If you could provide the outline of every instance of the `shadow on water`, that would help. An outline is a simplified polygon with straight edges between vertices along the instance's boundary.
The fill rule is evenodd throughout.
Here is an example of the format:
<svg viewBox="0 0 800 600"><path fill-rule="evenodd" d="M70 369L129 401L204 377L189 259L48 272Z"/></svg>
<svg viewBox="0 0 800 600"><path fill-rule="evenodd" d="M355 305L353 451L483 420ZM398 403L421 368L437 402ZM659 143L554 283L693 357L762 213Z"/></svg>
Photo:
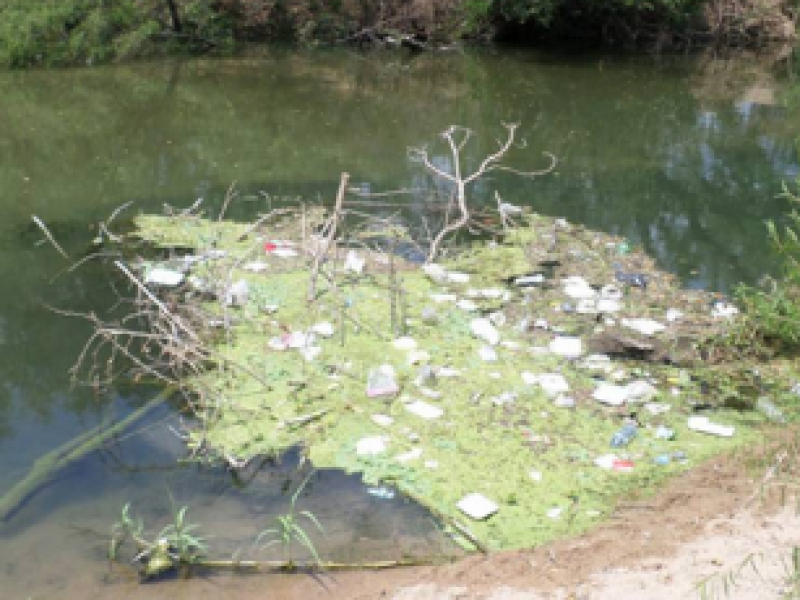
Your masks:
<svg viewBox="0 0 800 600"><path fill-rule="evenodd" d="M161 210L163 203L186 207L201 196L209 213L216 215L226 188L235 181L241 193L229 216L247 218L264 209L270 197L333 198L340 172L348 170L355 185L375 191L410 187L418 192L397 198L407 218L426 214L430 195L443 187L405 159L407 147L429 144L438 166L451 165L435 135L454 123L475 129L476 138L463 157L469 169L492 147L501 121L519 121L528 144L510 157L510 164L524 168L540 167L544 149L560 158L555 174L530 181L498 175L480 182L472 191L477 202L490 202L496 189L505 200L630 238L691 285L726 292L741 280L752 282L777 267L765 239L764 220L780 218L787 205L777 197L782 182L798 175L797 137L800 133L799 86L784 62L755 57L734 60L708 56L657 60L601 56L557 57L518 51L421 56L410 62L404 56L269 50L239 59L0 74L0 107L4 130L0 142L0 210L0 283L0 493L12 487L37 457L99 422L112 411L121 416L148 399L140 391L96 398L90 388L70 388L68 371L90 331L86 323L57 316L42 306L103 311L113 301L103 271L91 266L50 283L67 265L30 224L31 212L39 215L73 256L81 256L95 232L90 225L130 199L138 202L132 210ZM221 553L237 551L289 504L287 490L299 480L295 455L264 463L247 485L239 485L223 467L181 462L186 450L167 424L177 425L175 412L165 409L105 449L77 462L31 499L0 532L0 586L9 597L111 597L131 592L103 565L108 530L127 501L155 531L167 523L174 503L184 505ZM372 497L356 477L325 471L317 473L301 501L327 528L319 547L323 556L345 561L413 554L428 556L449 546L424 511L403 500Z"/></svg>

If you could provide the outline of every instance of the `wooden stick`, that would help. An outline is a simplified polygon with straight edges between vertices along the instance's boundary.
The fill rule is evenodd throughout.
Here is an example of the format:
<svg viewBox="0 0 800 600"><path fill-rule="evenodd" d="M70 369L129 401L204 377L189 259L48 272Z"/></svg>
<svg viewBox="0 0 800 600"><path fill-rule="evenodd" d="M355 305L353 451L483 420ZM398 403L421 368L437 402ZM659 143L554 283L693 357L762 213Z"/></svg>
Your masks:
<svg viewBox="0 0 800 600"><path fill-rule="evenodd" d="M335 239L339 219L342 207L347 190L347 185L350 177L348 173L342 172L334 210L331 219L328 233L321 249L317 252L312 270L308 301L312 301L316 295L316 284L322 262L330 247Z"/></svg>
<svg viewBox="0 0 800 600"><path fill-rule="evenodd" d="M52 235L42 220L36 215L32 215L32 219L35 224L39 227L50 242L57 251L67 260L71 260L70 256L64 250L58 243Z"/></svg>

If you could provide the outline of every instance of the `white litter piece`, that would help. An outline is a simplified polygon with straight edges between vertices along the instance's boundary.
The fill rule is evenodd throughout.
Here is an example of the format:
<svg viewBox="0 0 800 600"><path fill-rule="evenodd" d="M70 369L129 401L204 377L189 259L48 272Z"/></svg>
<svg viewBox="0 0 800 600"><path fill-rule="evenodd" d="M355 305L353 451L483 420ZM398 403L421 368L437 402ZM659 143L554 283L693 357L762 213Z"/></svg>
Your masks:
<svg viewBox="0 0 800 600"><path fill-rule="evenodd" d="M433 301L437 303L452 303L457 301L458 297L454 294L431 293L430 296Z"/></svg>
<svg viewBox="0 0 800 600"><path fill-rule="evenodd" d="M598 311L597 307L597 303L592 299L588 299L584 298L579 300L574 310L579 314L596 314Z"/></svg>
<svg viewBox="0 0 800 600"><path fill-rule="evenodd" d="M434 399L438 399L442 397L443 393L439 391L431 389L427 387L421 386L423 387L419 387L419 392L426 397Z"/></svg>
<svg viewBox="0 0 800 600"><path fill-rule="evenodd" d="M625 386L627 393L627 401L632 402L647 402L655 396L658 390L648 382L644 380L636 380L629 383Z"/></svg>
<svg viewBox="0 0 800 600"><path fill-rule="evenodd" d="M561 408L575 408L576 402L574 398L570 396L559 395L554 402L554 406Z"/></svg>
<svg viewBox="0 0 800 600"><path fill-rule="evenodd" d="M541 284L546 280L543 274L532 274L534 275L529 275L518 277L514 280L514 284L518 286L525 286Z"/></svg>
<svg viewBox="0 0 800 600"><path fill-rule="evenodd" d="M684 313L677 309L671 308L666 311L666 315L665 317L668 322L674 322L684 317Z"/></svg>
<svg viewBox="0 0 800 600"><path fill-rule="evenodd" d="M475 336L493 346L498 344L499 340L499 334L495 326L490 320L483 318L476 318L471 321L470 326L472 332Z"/></svg>
<svg viewBox="0 0 800 600"><path fill-rule="evenodd" d="M731 318L739 313L739 309L735 306L727 302L718 302L714 304L712 311L712 317L719 319L727 319Z"/></svg>
<svg viewBox="0 0 800 600"><path fill-rule="evenodd" d="M422 454L422 449L418 448L414 448L414 449L399 455L395 458L400 462L407 462L419 459Z"/></svg>
<svg viewBox="0 0 800 600"><path fill-rule="evenodd" d="M574 337L558 336L551 341L548 347L551 353L567 358L577 358L582 355L583 351L582 342L580 338Z"/></svg>
<svg viewBox="0 0 800 600"><path fill-rule="evenodd" d="M519 350L523 347L520 343L512 340L504 340L499 343L503 347L512 350Z"/></svg>
<svg viewBox="0 0 800 600"><path fill-rule="evenodd" d="M382 414L375 414L371 416L371 420L376 424L382 427L388 427L392 425L394 421L392 417Z"/></svg>
<svg viewBox="0 0 800 600"><path fill-rule="evenodd" d="M546 373L547 374L542 374L537 377L538 383L549 397L555 397L561 393L569 391L569 385L564 377L560 374Z"/></svg>
<svg viewBox="0 0 800 600"><path fill-rule="evenodd" d="M544 319L537 319L534 323L534 327L540 329L546 330L550 327L549 326L548 322Z"/></svg>
<svg viewBox="0 0 800 600"><path fill-rule="evenodd" d="M696 415L689 417L688 422L689 429L700 432L723 437L732 437L736 429L732 426L726 426L711 422L708 417Z"/></svg>
<svg viewBox="0 0 800 600"><path fill-rule="evenodd" d="M235 282L225 291L225 304L228 306L242 306L247 303L249 295L249 287L247 281L242 279Z"/></svg>
<svg viewBox="0 0 800 600"><path fill-rule="evenodd" d="M480 290L480 295L485 298L490 299L497 299L504 298L508 293L507 291L499 288L488 288Z"/></svg>
<svg viewBox="0 0 800 600"><path fill-rule="evenodd" d="M598 313L602 313L606 314L619 312L622 308L622 304L619 300L607 298L602 298L596 302L596 309Z"/></svg>
<svg viewBox="0 0 800 600"><path fill-rule="evenodd" d="M377 397L394 396L399 390L396 373L392 365L384 364L370 370L368 374L367 387L367 396L373 398Z"/></svg>
<svg viewBox="0 0 800 600"><path fill-rule="evenodd" d="M425 274L431 279L437 282L443 282L447 274L445 269L440 265L434 263L431 263L423 265L422 269Z"/></svg>
<svg viewBox="0 0 800 600"><path fill-rule="evenodd" d="M489 314L489 319L495 326L500 327L504 326L507 321L506 315L502 311L497 311Z"/></svg>
<svg viewBox="0 0 800 600"><path fill-rule="evenodd" d="M423 463L425 467L431 469L437 469L440 463L436 460L427 460Z"/></svg>
<svg viewBox="0 0 800 600"><path fill-rule="evenodd" d="M332 324L328 322L321 322L312 326L311 329L312 332L321 336L322 337L327 338L331 337L334 333L334 328Z"/></svg>
<svg viewBox="0 0 800 600"><path fill-rule="evenodd" d="M533 480L538 482L542 480L542 474L539 470L531 469L533 470L529 471L529 475Z"/></svg>
<svg viewBox="0 0 800 600"><path fill-rule="evenodd" d="M146 271L144 280L146 284L151 284L166 287L174 287L180 284L184 278L184 274L178 271L161 267L156 267Z"/></svg>
<svg viewBox="0 0 800 600"><path fill-rule="evenodd" d="M468 274L456 272L447 272L446 275L446 280L451 283L460 284L465 284L469 282L470 278Z"/></svg>
<svg viewBox="0 0 800 600"><path fill-rule="evenodd" d="M279 305L277 304L267 304L262 307L263 311L268 314L272 314L276 313L279 309Z"/></svg>
<svg viewBox="0 0 800 600"><path fill-rule="evenodd" d="M464 497L457 503L457 507L465 514L475 520L483 520L496 513L499 509L498 505L493 501L479 493L471 493Z"/></svg>
<svg viewBox="0 0 800 600"><path fill-rule="evenodd" d="M270 253L282 259L290 258L298 256L298 252L294 249L289 247L283 246L279 246Z"/></svg>
<svg viewBox="0 0 800 600"><path fill-rule="evenodd" d="M354 250L350 250L346 256L343 270L359 274L363 272L366 262L365 258L360 257Z"/></svg>
<svg viewBox="0 0 800 600"><path fill-rule="evenodd" d="M473 312L478 310L478 305L474 302L468 299L464 298L456 302L457 307L468 312Z"/></svg>
<svg viewBox="0 0 800 600"><path fill-rule="evenodd" d="M549 518L554 519L559 519L564 509L561 507L556 507L549 509L546 513Z"/></svg>
<svg viewBox="0 0 800 600"><path fill-rule="evenodd" d="M299 349L301 354L305 360L310 362L317 358L322 352L322 348L319 346L305 346Z"/></svg>
<svg viewBox="0 0 800 600"><path fill-rule="evenodd" d="M622 290L616 286L609 284L602 287L600 291L600 296L602 299L613 300L622 300L623 296Z"/></svg>
<svg viewBox="0 0 800 600"><path fill-rule="evenodd" d="M469 298L477 298L481 297L481 294L479 290L472 288L468 288L464 293L465 296Z"/></svg>
<svg viewBox="0 0 800 600"><path fill-rule="evenodd" d="M650 336L665 330L666 327L662 324L650 319L642 318L627 319L623 318L621 324L642 334Z"/></svg>
<svg viewBox="0 0 800 600"><path fill-rule="evenodd" d="M607 371L611 365L611 360L608 355L600 354L594 354L586 356L582 361L580 366L586 369L594 371Z"/></svg>
<svg viewBox="0 0 800 600"><path fill-rule="evenodd" d="M261 261L252 261L254 262L249 262L243 265L243 269L250 272L257 273L261 273L268 270L268 263Z"/></svg>
<svg viewBox="0 0 800 600"><path fill-rule="evenodd" d="M460 377L463 373L459 370L451 367L440 367L436 372L437 377L450 378Z"/></svg>
<svg viewBox="0 0 800 600"><path fill-rule="evenodd" d="M356 454L360 456L364 456L381 454L385 452L387 448L387 438L384 436L369 436L358 441L356 445Z"/></svg>
<svg viewBox="0 0 800 600"><path fill-rule="evenodd" d="M283 338L285 341L288 348L299 349L311 346L315 339L314 335L312 333L294 332Z"/></svg>
<svg viewBox="0 0 800 600"><path fill-rule="evenodd" d="M478 351L479 357L483 360L487 362L493 362L498 360L498 356L496 350L490 346L481 346Z"/></svg>
<svg viewBox="0 0 800 600"><path fill-rule="evenodd" d="M614 464L618 459L616 455L612 454L605 454L607 455L602 455L595 458L594 463L597 466L604 469L612 469Z"/></svg>
<svg viewBox="0 0 800 600"><path fill-rule="evenodd" d="M406 350L408 351L416 349L417 343L413 338L405 336L407 337L401 337L396 339L392 342L394 347L400 350Z"/></svg>
<svg viewBox="0 0 800 600"><path fill-rule="evenodd" d="M492 403L498 406L501 406L515 402L518 397L518 394L514 392L504 392L501 394L491 399Z"/></svg>
<svg viewBox="0 0 800 600"><path fill-rule="evenodd" d="M520 206L509 203L503 202L499 202L498 206L498 210L501 214L506 215L516 215L521 214L523 210Z"/></svg>
<svg viewBox="0 0 800 600"><path fill-rule="evenodd" d="M578 276L566 277L562 282L564 294L573 299L594 299L597 295L597 291L592 288L584 278Z"/></svg>
<svg viewBox="0 0 800 600"><path fill-rule="evenodd" d="M651 414L655 416L666 413L671 409L671 405L664 403L659 403L649 402L644 405L645 410L646 410Z"/></svg>
<svg viewBox="0 0 800 600"><path fill-rule="evenodd" d="M491 378L494 379L500 379L502 378L502 374L498 372L491 372L487 375Z"/></svg>
<svg viewBox="0 0 800 600"><path fill-rule="evenodd" d="M538 384L538 375L533 373L527 372L522 372L521 375L523 382L527 385L534 385Z"/></svg>
<svg viewBox="0 0 800 600"><path fill-rule="evenodd" d="M595 390L592 397L599 402L613 406L620 406L627 400L628 394L627 386L619 386L606 383L601 383Z"/></svg>
<svg viewBox="0 0 800 600"><path fill-rule="evenodd" d="M282 336L271 338L268 342L268 347L274 350L279 351L284 351L288 349L288 336Z"/></svg>
<svg viewBox="0 0 800 600"><path fill-rule="evenodd" d="M440 418L443 414L443 410L440 408L419 400L417 400L405 406L406 410L426 420L432 420Z"/></svg>

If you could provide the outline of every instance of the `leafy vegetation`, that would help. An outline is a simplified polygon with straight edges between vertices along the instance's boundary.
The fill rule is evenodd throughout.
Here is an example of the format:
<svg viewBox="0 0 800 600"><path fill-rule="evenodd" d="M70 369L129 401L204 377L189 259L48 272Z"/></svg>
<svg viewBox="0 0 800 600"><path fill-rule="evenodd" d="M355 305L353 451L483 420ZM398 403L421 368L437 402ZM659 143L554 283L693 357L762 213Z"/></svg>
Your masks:
<svg viewBox="0 0 800 600"><path fill-rule="evenodd" d="M771 242L783 260L781 280L768 278L760 288L749 286L741 286L738 290L738 295L748 314L747 327L758 334L759 339L780 350L790 351L800 349L800 236L800 212L797 207L800 202L800 196L786 185L783 196L795 205L787 216L788 222L782 229L771 220L768 224L768 231Z"/></svg>

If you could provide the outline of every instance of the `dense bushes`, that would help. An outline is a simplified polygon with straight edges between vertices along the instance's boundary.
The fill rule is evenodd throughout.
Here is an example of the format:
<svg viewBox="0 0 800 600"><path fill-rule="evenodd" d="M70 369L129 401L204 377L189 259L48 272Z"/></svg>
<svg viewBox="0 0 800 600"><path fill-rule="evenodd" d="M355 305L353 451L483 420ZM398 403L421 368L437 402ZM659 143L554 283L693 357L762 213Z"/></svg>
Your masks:
<svg viewBox="0 0 800 600"><path fill-rule="evenodd" d="M602 41L643 43L675 37L723 38L731 43L743 43L755 36L786 37L794 32L793 16L798 0L381 0L159 0L0 0L0 65L67 64L113 60L157 53L231 48L235 40L284 38L307 43L394 43L410 36L419 43L447 43L461 37L491 36L522 24L526 41L549 36L558 38L593 37Z"/></svg>

